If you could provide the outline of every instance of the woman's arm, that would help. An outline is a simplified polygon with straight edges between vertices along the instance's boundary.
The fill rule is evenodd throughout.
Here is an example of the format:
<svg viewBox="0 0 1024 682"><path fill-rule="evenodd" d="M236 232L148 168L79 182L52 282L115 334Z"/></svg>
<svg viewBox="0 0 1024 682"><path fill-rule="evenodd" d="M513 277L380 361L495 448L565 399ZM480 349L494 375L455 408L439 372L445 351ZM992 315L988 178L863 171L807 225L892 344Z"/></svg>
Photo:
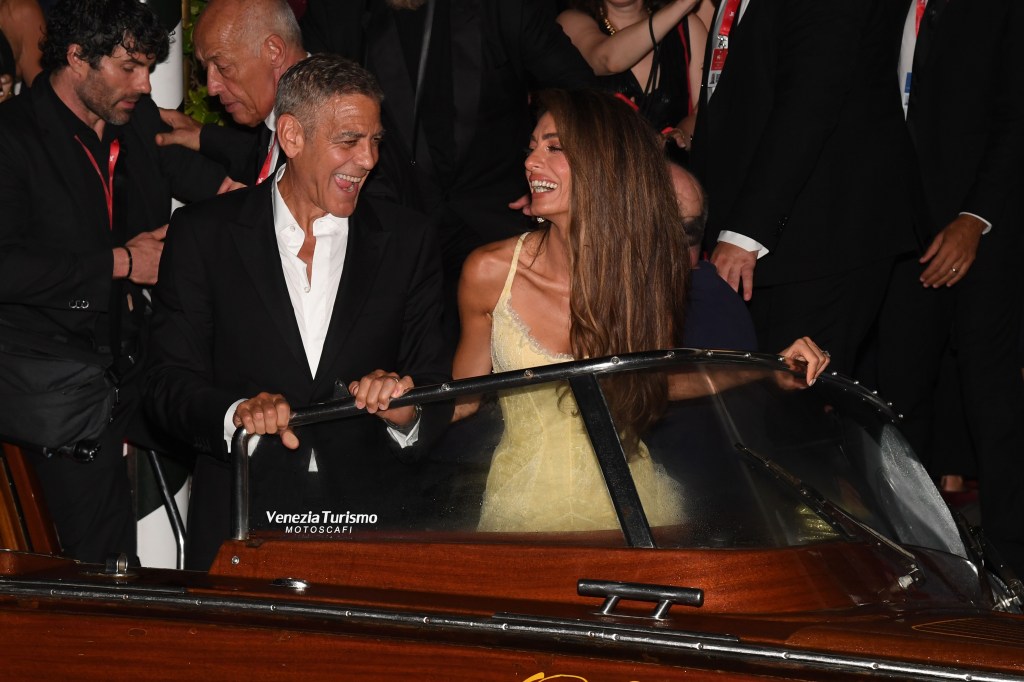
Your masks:
<svg viewBox="0 0 1024 682"><path fill-rule="evenodd" d="M732 387L763 378L765 375L762 369L750 372L735 371L711 381L707 376L700 372L668 373L669 399L673 401L689 399L717 393ZM806 336L797 339L790 345L777 354L788 361L791 367L798 368L794 361L805 363L803 378L790 375L778 375L781 387L788 389L801 389L811 386L830 364L830 355L819 347L813 340Z"/></svg>
<svg viewBox="0 0 1024 682"><path fill-rule="evenodd" d="M689 150L692 140L700 95L702 79L704 57L707 41L707 30L696 14L691 14L686 17L689 37L690 59L687 76L688 78L691 112L678 123L675 128L664 133L673 140L678 147Z"/></svg>
<svg viewBox="0 0 1024 682"><path fill-rule="evenodd" d="M704 25L707 32L711 31L718 2L715 0L700 0L700 5L695 13Z"/></svg>
<svg viewBox="0 0 1024 682"><path fill-rule="evenodd" d="M648 22L642 21L616 31L611 37L603 33L595 20L585 13L577 10L567 10L558 15L557 20L574 45L598 76L620 73L631 68L648 54L653 48ZM653 14L653 27L655 40L659 41L694 8L698 0L674 0Z"/></svg>
<svg viewBox="0 0 1024 682"><path fill-rule="evenodd" d="M459 285L458 298L461 332L453 363L452 374L454 379L488 375L492 369L490 348L492 320L491 314L499 298L510 263L511 251L507 240L479 248L472 252L464 263ZM457 399L453 421L457 421L475 413L480 405L479 395Z"/></svg>
<svg viewBox="0 0 1024 682"><path fill-rule="evenodd" d="M5 17L4 33L10 43L15 56L17 72L17 77L24 81L27 85L31 85L37 75L41 72L39 43L42 38L45 22L41 9L35 0L11 0L8 4L9 16Z"/></svg>

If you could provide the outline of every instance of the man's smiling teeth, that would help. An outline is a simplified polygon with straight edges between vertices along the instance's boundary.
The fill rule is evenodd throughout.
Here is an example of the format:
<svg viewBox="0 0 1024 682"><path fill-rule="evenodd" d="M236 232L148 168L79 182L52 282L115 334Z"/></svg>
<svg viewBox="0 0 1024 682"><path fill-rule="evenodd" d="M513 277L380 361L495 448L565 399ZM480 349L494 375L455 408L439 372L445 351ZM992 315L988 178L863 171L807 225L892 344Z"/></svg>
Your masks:
<svg viewBox="0 0 1024 682"><path fill-rule="evenodd" d="M339 173L334 175L335 179L343 183L350 183L346 186L341 186L342 191L350 193L358 192L359 184L363 178Z"/></svg>
<svg viewBox="0 0 1024 682"><path fill-rule="evenodd" d="M531 191L534 193L541 193L555 190L558 186L557 183L544 180L531 180L530 183Z"/></svg>

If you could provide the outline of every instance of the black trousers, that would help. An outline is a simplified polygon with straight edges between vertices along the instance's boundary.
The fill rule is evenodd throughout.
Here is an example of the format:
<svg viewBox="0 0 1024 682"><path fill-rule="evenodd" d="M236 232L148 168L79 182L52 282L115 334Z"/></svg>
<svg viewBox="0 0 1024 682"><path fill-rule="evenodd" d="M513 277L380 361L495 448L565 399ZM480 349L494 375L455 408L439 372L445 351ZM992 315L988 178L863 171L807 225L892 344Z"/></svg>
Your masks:
<svg viewBox="0 0 1024 682"><path fill-rule="evenodd" d="M136 521L132 493L132 485L123 451L125 441L145 442L141 435L141 413L137 386L134 381L125 381L120 390L121 400L115 411L113 420L101 437L101 450L95 461L83 463L61 456L45 457L41 451L26 450L26 459L34 469L43 490L43 495L57 531L64 555L83 562L102 563L111 555L125 553L131 561L137 561Z"/></svg>
<svg viewBox="0 0 1024 682"><path fill-rule="evenodd" d="M136 523L132 505L131 486L124 456L106 457L90 463L81 463L59 456L47 458L41 452L26 450L26 458L37 474L65 556L88 563L103 563L110 554L126 553L131 561L136 556Z"/></svg>
<svg viewBox="0 0 1024 682"><path fill-rule="evenodd" d="M896 264L879 324L878 365L880 392L905 416L904 431L926 465L937 448L933 442L937 409L935 394L944 353L954 356L969 439L977 458L982 519L986 535L1018 574L1024 574L1024 385L1017 351L1020 331L1024 285L1019 270L1022 253L1021 239L1005 225L982 237L976 261L960 282L951 288L925 289L918 279L924 268L911 257ZM962 472L933 470L934 475Z"/></svg>
<svg viewBox="0 0 1024 682"><path fill-rule="evenodd" d="M780 351L801 336L808 336L831 355L830 370L848 375L852 373L857 354L868 337L882 304L893 259L881 259L876 262L837 274L812 280L761 287L756 286L749 306L761 351L771 353Z"/></svg>

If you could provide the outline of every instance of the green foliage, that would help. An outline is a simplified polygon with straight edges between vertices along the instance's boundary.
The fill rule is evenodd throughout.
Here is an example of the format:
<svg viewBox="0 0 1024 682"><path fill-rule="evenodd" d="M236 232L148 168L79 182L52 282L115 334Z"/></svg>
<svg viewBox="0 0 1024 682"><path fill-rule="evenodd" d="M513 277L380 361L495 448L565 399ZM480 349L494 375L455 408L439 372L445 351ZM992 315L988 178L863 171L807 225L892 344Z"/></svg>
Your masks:
<svg viewBox="0 0 1024 682"><path fill-rule="evenodd" d="M223 125L222 113L219 107L219 103L209 97L207 89L201 78L203 71L194 56L193 27L196 19L206 6L208 0L189 0L189 15L186 19L183 26L184 39L183 52L188 64L189 81L184 106L184 113L203 124L212 123Z"/></svg>

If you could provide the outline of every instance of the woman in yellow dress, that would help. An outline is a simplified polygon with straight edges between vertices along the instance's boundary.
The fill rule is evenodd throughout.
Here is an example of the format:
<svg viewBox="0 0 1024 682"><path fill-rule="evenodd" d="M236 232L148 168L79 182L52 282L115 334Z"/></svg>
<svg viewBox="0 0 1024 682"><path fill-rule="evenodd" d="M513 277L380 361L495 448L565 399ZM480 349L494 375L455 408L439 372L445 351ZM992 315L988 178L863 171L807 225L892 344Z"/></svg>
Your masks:
<svg viewBox="0 0 1024 682"><path fill-rule="evenodd" d="M658 135L628 105L602 92L553 90L540 94L541 116L530 140L525 170L532 197L531 212L543 222L537 231L482 247L471 254L464 265L459 295L462 332L452 371L455 379L575 359L674 347L682 329L689 264L679 212ZM600 469L567 386L544 385L507 391L498 396L506 428L493 456L484 495L479 529L487 531L554 531L610 529L619 527ZM683 520L683 490L652 459L640 437L660 416L668 400L668 386L661 376L619 375L605 383L607 401L625 446L631 472L651 526L676 524ZM811 379L828 361L810 341L801 340L783 353L812 361ZM456 420L476 411L478 404L469 400L456 406Z"/></svg>

